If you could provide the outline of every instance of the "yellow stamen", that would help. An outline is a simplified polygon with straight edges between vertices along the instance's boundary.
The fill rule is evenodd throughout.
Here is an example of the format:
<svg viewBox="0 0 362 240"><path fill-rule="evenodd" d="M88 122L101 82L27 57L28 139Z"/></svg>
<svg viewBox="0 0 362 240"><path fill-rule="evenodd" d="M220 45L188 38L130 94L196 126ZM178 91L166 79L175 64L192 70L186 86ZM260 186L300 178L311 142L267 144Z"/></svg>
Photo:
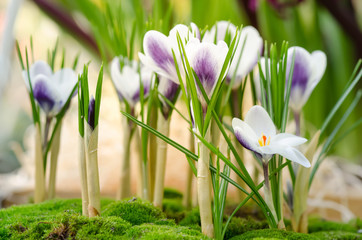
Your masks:
<svg viewBox="0 0 362 240"><path fill-rule="evenodd" d="M267 138L262 132L262 135L260 139L258 139L258 141L260 146L265 146L270 144L270 137Z"/></svg>

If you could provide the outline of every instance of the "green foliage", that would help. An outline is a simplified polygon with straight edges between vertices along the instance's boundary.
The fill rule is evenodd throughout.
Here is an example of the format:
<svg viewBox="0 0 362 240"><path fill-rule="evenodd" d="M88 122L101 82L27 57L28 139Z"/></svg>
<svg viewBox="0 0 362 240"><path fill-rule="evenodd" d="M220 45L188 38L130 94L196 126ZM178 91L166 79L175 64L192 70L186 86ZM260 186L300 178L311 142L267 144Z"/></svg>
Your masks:
<svg viewBox="0 0 362 240"><path fill-rule="evenodd" d="M153 223L158 220L165 218L164 213L159 209L153 206L150 202L139 199L133 198L135 199L127 200L117 201L108 205L103 212L102 216L115 216L120 217L125 220L129 222L133 225L139 225L143 223Z"/></svg>
<svg viewBox="0 0 362 240"><path fill-rule="evenodd" d="M252 230L261 229L265 229L269 227L268 222L255 220L251 218L246 218L234 217L230 222L226 230L225 234L224 239L229 239L233 237L244 233Z"/></svg>
<svg viewBox="0 0 362 240"><path fill-rule="evenodd" d="M255 239L253 240L260 239L273 239L294 240L316 240L320 238L306 234L292 232L283 230L273 229L261 229L263 230L258 230L250 231L238 236L231 238L231 240L238 240Z"/></svg>
<svg viewBox="0 0 362 240"><path fill-rule="evenodd" d="M186 214L186 215L184 219L181 220L179 224L183 226L195 226L195 225L199 226L201 225L199 209L197 208L195 208Z"/></svg>
<svg viewBox="0 0 362 240"><path fill-rule="evenodd" d="M181 199L164 199L163 202L163 211L166 215L166 217L170 219L174 219L176 223L179 223L185 216L185 208L182 203Z"/></svg>
<svg viewBox="0 0 362 240"><path fill-rule="evenodd" d="M169 188L164 188L164 198L167 199L182 199L183 195L181 192L175 189Z"/></svg>
<svg viewBox="0 0 362 240"><path fill-rule="evenodd" d="M328 221L323 220L319 219L310 219L309 221L308 232L310 233L322 231L336 231L353 232L357 232L357 228L354 226L350 224L338 222Z"/></svg>
<svg viewBox="0 0 362 240"><path fill-rule="evenodd" d="M311 236L314 236L320 239L327 240L351 240L362 239L361 234L348 232L340 231L322 231L320 232L312 233Z"/></svg>
<svg viewBox="0 0 362 240"><path fill-rule="evenodd" d="M188 227L178 226L164 226L147 224L143 224L138 226L135 226L129 229L125 235L125 239L135 239L160 240L165 239L163 240L170 239L191 239L189 240L196 239L210 239L203 235L198 231L192 229Z"/></svg>

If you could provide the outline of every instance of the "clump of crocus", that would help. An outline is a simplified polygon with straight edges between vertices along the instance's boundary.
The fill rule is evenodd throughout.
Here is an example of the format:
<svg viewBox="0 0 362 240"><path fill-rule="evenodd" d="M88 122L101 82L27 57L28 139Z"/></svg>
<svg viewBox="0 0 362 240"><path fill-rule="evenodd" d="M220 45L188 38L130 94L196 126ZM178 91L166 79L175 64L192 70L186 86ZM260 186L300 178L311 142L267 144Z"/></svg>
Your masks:
<svg viewBox="0 0 362 240"><path fill-rule="evenodd" d="M253 152L256 157L262 162L264 173L265 197L271 211L275 218L277 220L269 184L268 163L271 158L276 154L280 155L291 161L295 162L305 167L309 168L311 165L308 159L297 149L295 147L308 141L304 138L286 133L281 133L277 134L275 125L263 107L259 106L253 106L246 115L244 121L237 118L233 118L232 125L236 137L242 146Z"/></svg>
<svg viewBox="0 0 362 240"><path fill-rule="evenodd" d="M235 50L235 54L231 63L226 79L229 84L232 80L232 86L234 90L239 87L242 81L253 69L256 65L263 46L263 41L258 31L254 27L250 26L247 26L242 28L240 35L240 38L238 42ZM230 45L232 41L236 34L237 29L232 23L225 21L219 21L208 31L206 31L202 40L204 42L213 42L224 41Z"/></svg>
<svg viewBox="0 0 362 240"><path fill-rule="evenodd" d="M28 57L28 53L26 50L26 69L20 51L19 45L17 45L19 59L23 70L22 73L29 95L31 101L34 124L36 129L35 154L35 185L34 202L40 202L46 199L46 180L45 180L49 150L51 152L50 163L50 169L48 187L48 198L54 198L55 192L56 169L59 150L61 122L64 116L76 89L77 77L74 71L78 58L75 58L73 69L69 68L64 68L64 53L63 55L62 64L59 71L54 71L54 62L57 51L57 44L52 53L53 58L51 59L49 64L43 61L39 60L35 62L30 66ZM41 121L43 114L45 120Z"/></svg>
<svg viewBox="0 0 362 240"><path fill-rule="evenodd" d="M99 181L98 158L98 127L100 107L103 76L103 66L101 67L98 78L95 97L89 98L88 79L88 65L84 65L83 73L79 76L78 105L78 116L80 140L79 153L79 165L81 178L82 194L82 207L83 215L91 217L100 215L100 188Z"/></svg>
<svg viewBox="0 0 362 240"><path fill-rule="evenodd" d="M113 59L111 65L111 75L113 83L117 92L117 94L123 110L135 116L135 105L139 102L141 97L144 98L148 95L153 84L154 78L153 72L141 64L134 60L130 60L125 57L120 56ZM121 161L120 186L117 196L118 199L121 199L131 197L130 161L130 150L132 137L136 128L126 117L122 117L124 152ZM142 194L147 193L146 178L142 173L140 178L144 178L142 186ZM145 167L141 160L142 155L140 152L140 168ZM145 198L147 196L141 195Z"/></svg>
<svg viewBox="0 0 362 240"><path fill-rule="evenodd" d="M300 136L300 117L301 111L303 107L308 100L312 92L319 82L323 76L325 71L327 62L325 53L321 51L315 51L311 53L300 47L292 47L288 49L287 69L286 76L287 80L291 70L291 66L293 55L295 53L295 60L292 79L290 94L289 106L294 114L296 125L296 134Z"/></svg>
<svg viewBox="0 0 362 240"><path fill-rule="evenodd" d="M159 78L158 91L160 94L160 108L157 115L158 115L156 129L166 136L169 136L170 119L172 108L169 103L174 104L177 98L180 89L179 84L179 79L177 74L176 67L182 68L181 57L178 47L177 36L178 33L184 43L196 38L200 39L200 33L198 28L195 24L191 23L191 29L185 25L179 24L170 30L168 37L157 31L152 30L147 32L144 37L143 45L144 47L144 54L139 53L139 56L142 62L151 70L158 74ZM167 144L159 138L156 143L157 147L156 156L155 183L154 187L153 200L154 205L158 207L162 207L166 159L167 151ZM184 70L181 74L184 76Z"/></svg>

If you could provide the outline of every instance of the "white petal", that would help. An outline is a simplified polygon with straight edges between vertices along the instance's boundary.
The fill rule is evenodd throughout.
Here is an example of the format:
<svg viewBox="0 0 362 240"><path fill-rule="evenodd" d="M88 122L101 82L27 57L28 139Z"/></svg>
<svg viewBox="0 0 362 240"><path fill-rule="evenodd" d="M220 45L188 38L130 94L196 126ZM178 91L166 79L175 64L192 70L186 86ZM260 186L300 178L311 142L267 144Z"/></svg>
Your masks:
<svg viewBox="0 0 362 240"><path fill-rule="evenodd" d="M311 71L310 78L307 85L303 98L302 102L307 102L312 92L317 85L319 83L323 76L326 68L327 63L327 59L325 53L321 51L313 51L311 55L311 60L310 65Z"/></svg>
<svg viewBox="0 0 362 240"><path fill-rule="evenodd" d="M32 64L29 70L29 73L32 84L33 86L35 83L35 79L37 75L43 75L47 78L50 78L52 75L52 71L49 65L45 62L41 60L39 60ZM28 90L30 89L28 81L28 74L26 70L25 69L22 73L26 86Z"/></svg>
<svg viewBox="0 0 362 240"><path fill-rule="evenodd" d="M200 43L198 39L193 39L187 43L186 48L186 54L191 66L196 73L206 92L209 97L211 96L216 85L218 79L228 51L228 48L225 42L221 41L216 45L211 43L204 42Z"/></svg>
<svg viewBox="0 0 362 240"><path fill-rule="evenodd" d="M152 30L145 33L143 44L145 55L139 54L139 56L143 64L150 68L157 73L178 83L178 78L174 62L172 51L173 45L172 41L167 37L161 33L153 30ZM178 59L179 53L178 49L174 49L175 54Z"/></svg>
<svg viewBox="0 0 362 240"><path fill-rule="evenodd" d="M205 32L204 36L202 41L205 42L215 43L215 39L216 29L217 27L217 33L216 42L225 40L226 33L229 32L231 39L234 38L236 31L236 26L231 23L227 21L219 21L208 31Z"/></svg>
<svg viewBox="0 0 362 240"><path fill-rule="evenodd" d="M191 21L190 27L191 25L192 32L192 36L194 36L194 37L199 39L200 41L201 39L201 35L200 30L196 24L192 22Z"/></svg>
<svg viewBox="0 0 362 240"><path fill-rule="evenodd" d="M285 133L281 133L271 137L270 141L274 144L289 146L291 147L300 145L308 141L307 140L307 139L293 135L294 134Z"/></svg>
<svg viewBox="0 0 362 240"><path fill-rule="evenodd" d="M65 68L56 72L52 77L50 81L58 90L64 105L67 100L77 82L77 76L73 70L69 68Z"/></svg>
<svg viewBox="0 0 362 240"><path fill-rule="evenodd" d="M246 148L252 151L257 152L259 153L258 148L259 144L258 143L258 138L251 127L248 124L241 120L237 118L233 118L232 122L232 126L234 130L234 133L238 141Z"/></svg>
<svg viewBox="0 0 362 240"><path fill-rule="evenodd" d="M232 75L236 70L236 75L238 79L244 78L254 67L257 64L258 58L262 49L263 41L258 31L254 27L248 26L242 29L240 39L238 43L234 57L229 71ZM238 88L238 85L233 86ZM245 46L244 43L245 41ZM240 63L239 61L240 58ZM244 48L243 47L244 44Z"/></svg>
<svg viewBox="0 0 362 240"><path fill-rule="evenodd" d="M260 138L263 134L267 137L272 137L277 134L276 133L276 129L274 124L270 117L263 107L256 105L255 104L248 112L245 117L245 122L252 128L256 135Z"/></svg>
<svg viewBox="0 0 362 240"><path fill-rule="evenodd" d="M274 145L270 144L269 146L260 147L259 149L265 154L278 154L289 160L297 163L303 166L308 168L311 166L310 162L306 159L304 155L296 149L292 147L287 147L280 145L276 144Z"/></svg>

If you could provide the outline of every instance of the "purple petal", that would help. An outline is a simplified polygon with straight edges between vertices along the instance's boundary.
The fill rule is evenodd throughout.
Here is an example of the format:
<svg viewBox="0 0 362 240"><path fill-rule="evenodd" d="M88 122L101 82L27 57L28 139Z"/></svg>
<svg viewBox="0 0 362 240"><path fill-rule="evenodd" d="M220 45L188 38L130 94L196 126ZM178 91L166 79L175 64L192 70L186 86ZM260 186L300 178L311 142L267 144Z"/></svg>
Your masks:
<svg viewBox="0 0 362 240"><path fill-rule="evenodd" d="M171 50L168 43L167 38L165 35L156 31L150 31L145 34L144 41L144 49L146 56L150 57L155 63L158 67L162 69L168 73L173 74L169 72L170 68L170 65L174 67L174 61Z"/></svg>
<svg viewBox="0 0 362 240"><path fill-rule="evenodd" d="M288 51L288 59L286 77L288 80L292 62L294 50L295 50L295 58L293 74L292 81L291 90L291 94L292 96L294 90L295 92L298 88L300 92L303 95L306 89L308 82L310 74L310 70L309 61L310 56L308 52L302 48L298 47L294 47L296 48L290 48Z"/></svg>
<svg viewBox="0 0 362 240"><path fill-rule="evenodd" d="M45 80L38 80L33 87L33 94L35 99L36 99L40 106L44 111L47 115L49 114L55 105L55 101L52 95L52 92L48 85L46 84Z"/></svg>
<svg viewBox="0 0 362 240"><path fill-rule="evenodd" d="M89 102L88 111L88 124L91 128L93 130L95 126L94 127L95 115L95 100L93 96L91 96L91 98Z"/></svg>

